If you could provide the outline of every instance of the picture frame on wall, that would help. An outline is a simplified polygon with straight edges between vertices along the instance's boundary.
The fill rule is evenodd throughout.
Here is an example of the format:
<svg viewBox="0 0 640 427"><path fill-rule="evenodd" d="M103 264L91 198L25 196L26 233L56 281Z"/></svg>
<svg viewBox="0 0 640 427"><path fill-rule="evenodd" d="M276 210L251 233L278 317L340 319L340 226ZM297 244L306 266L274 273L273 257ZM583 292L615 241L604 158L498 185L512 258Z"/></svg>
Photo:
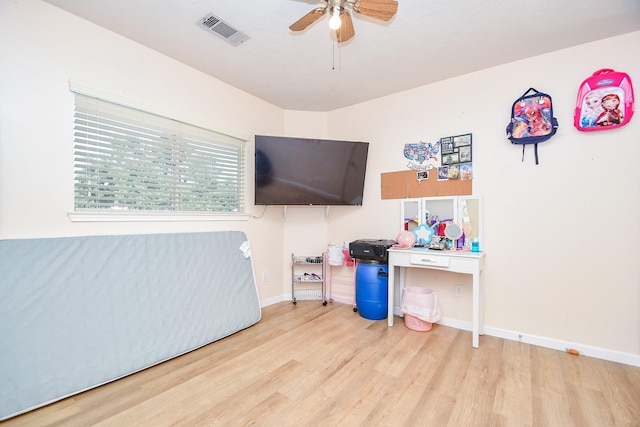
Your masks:
<svg viewBox="0 0 640 427"><path fill-rule="evenodd" d="M442 166L447 165L456 164L460 163L459 158L459 153L455 152L453 153L447 154L443 154L442 157Z"/></svg>
<svg viewBox="0 0 640 427"><path fill-rule="evenodd" d="M457 165L465 163L470 163L473 161L472 154L472 134L470 133L440 138L441 152L441 166Z"/></svg>
<svg viewBox="0 0 640 427"><path fill-rule="evenodd" d="M472 160L472 154L471 147L470 145L468 146L463 146L459 148L459 160L461 163L465 163L473 161Z"/></svg>

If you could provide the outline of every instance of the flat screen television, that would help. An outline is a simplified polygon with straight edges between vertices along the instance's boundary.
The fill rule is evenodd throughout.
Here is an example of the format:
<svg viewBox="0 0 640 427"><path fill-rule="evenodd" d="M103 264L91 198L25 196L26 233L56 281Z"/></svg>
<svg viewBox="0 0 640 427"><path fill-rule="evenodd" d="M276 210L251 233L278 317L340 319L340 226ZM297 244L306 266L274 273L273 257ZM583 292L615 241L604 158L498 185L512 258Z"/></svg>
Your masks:
<svg viewBox="0 0 640 427"><path fill-rule="evenodd" d="M345 205L357 206L362 204L369 142L341 141L255 135L255 205L322 205L326 206Z"/></svg>

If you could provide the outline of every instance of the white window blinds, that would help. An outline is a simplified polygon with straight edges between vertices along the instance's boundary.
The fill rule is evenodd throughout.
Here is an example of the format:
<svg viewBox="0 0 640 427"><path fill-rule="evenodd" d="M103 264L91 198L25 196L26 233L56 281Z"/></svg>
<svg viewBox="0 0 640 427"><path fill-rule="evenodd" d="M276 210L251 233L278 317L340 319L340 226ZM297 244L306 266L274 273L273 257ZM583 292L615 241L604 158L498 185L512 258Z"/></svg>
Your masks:
<svg viewBox="0 0 640 427"><path fill-rule="evenodd" d="M116 211L242 213L244 209L244 162L245 141L189 124L81 94L75 93L74 141L75 211Z"/></svg>

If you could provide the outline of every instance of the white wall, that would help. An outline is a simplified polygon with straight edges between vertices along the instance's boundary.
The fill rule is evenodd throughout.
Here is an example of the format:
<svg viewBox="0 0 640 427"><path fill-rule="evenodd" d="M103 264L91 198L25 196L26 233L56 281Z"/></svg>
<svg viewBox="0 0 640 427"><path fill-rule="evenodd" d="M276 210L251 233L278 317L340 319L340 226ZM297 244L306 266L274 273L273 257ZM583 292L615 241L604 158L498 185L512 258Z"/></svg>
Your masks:
<svg viewBox="0 0 640 427"><path fill-rule="evenodd" d="M636 117L626 126L617 130L587 133L577 131L572 124L578 87L583 79L602 67L628 72L633 81L640 82L640 57L635 53L640 43L640 31L626 35L576 47L478 72L329 113L330 138L356 138L371 142L364 209L330 216L329 238L335 240L368 237L393 238L399 230L399 201L380 201L380 172L406 170L402 149L405 143L421 141L437 142L441 137L471 132L473 136L474 194L484 198L484 227L486 259L485 325L497 332L503 330L559 340L640 356L640 182L637 171L640 154L640 117ZM549 93L553 98L554 114L559 120L559 131L552 139L539 145L540 165L535 165L532 146L527 148L525 160L521 163L521 148L506 140L505 130L513 101L531 87ZM451 275L436 275L426 271L411 275L412 284L429 285L440 294L444 315L470 320L470 289L462 299L453 297L453 284L464 279Z"/></svg>
<svg viewBox="0 0 640 427"><path fill-rule="evenodd" d="M155 112L170 112L173 116L249 139L247 157L248 180L247 201L251 215L260 215L263 208L252 206L253 188L253 134L283 134L283 111L255 97L209 77L193 69L40 1L29 0L18 2L0 1L0 172L0 239L57 236L226 230L235 229L245 231L250 239L261 301L282 298L284 283L281 253L284 231L281 213L267 210L262 218L245 221L213 222L89 223L71 223L67 214L73 207L73 145L72 124L73 98L68 89L69 79L151 106ZM262 271L269 271L269 282L262 283Z"/></svg>
<svg viewBox="0 0 640 427"><path fill-rule="evenodd" d="M486 268L485 319L488 330L519 332L640 357L640 227L637 220L640 207L640 183L634 170L640 154L640 117L618 130L587 134L578 132L571 124L578 84L596 69L608 67L628 72L635 82L640 82L640 58L634 53L640 41L638 32L486 70L329 113L284 111L139 45L39 1L0 2L0 238L244 229L250 238L261 300L266 303L277 301L290 291L289 253L323 251L328 243L348 242L360 238L394 238L398 231L399 201L380 199L380 173L405 169L402 147L408 142L437 141L440 137L469 132L474 134L474 194L484 197ZM69 78L126 97L248 139L248 202L250 214L261 216L264 208L251 206L253 187L253 134L349 139L371 142L363 207L332 207L326 220L323 208L289 208L285 220L282 208L268 208L258 220L223 222L105 223L71 223L66 213L73 208L72 137L71 114L74 102L68 89ZM555 137L539 146L541 164L536 166L530 149L523 163L520 148L510 144L504 134L512 101L531 86L551 94L561 129ZM463 278L429 272L410 275L409 280L433 286L441 296L444 316L470 320L470 291L461 298L453 298L452 285ZM269 282L261 282L264 271L269 273Z"/></svg>

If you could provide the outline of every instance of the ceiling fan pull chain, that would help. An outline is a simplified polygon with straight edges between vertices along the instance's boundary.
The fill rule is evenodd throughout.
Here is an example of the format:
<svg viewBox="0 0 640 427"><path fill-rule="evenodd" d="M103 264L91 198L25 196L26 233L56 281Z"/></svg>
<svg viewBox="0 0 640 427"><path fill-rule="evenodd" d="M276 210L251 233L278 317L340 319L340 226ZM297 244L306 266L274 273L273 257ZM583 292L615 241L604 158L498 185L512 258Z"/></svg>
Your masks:
<svg viewBox="0 0 640 427"><path fill-rule="evenodd" d="M336 67L336 46L338 50L338 68L340 71L341 67L341 54L340 47L337 41L334 40L332 44L332 70L335 71Z"/></svg>
<svg viewBox="0 0 640 427"><path fill-rule="evenodd" d="M333 42L332 45L332 70L335 70L335 42Z"/></svg>

